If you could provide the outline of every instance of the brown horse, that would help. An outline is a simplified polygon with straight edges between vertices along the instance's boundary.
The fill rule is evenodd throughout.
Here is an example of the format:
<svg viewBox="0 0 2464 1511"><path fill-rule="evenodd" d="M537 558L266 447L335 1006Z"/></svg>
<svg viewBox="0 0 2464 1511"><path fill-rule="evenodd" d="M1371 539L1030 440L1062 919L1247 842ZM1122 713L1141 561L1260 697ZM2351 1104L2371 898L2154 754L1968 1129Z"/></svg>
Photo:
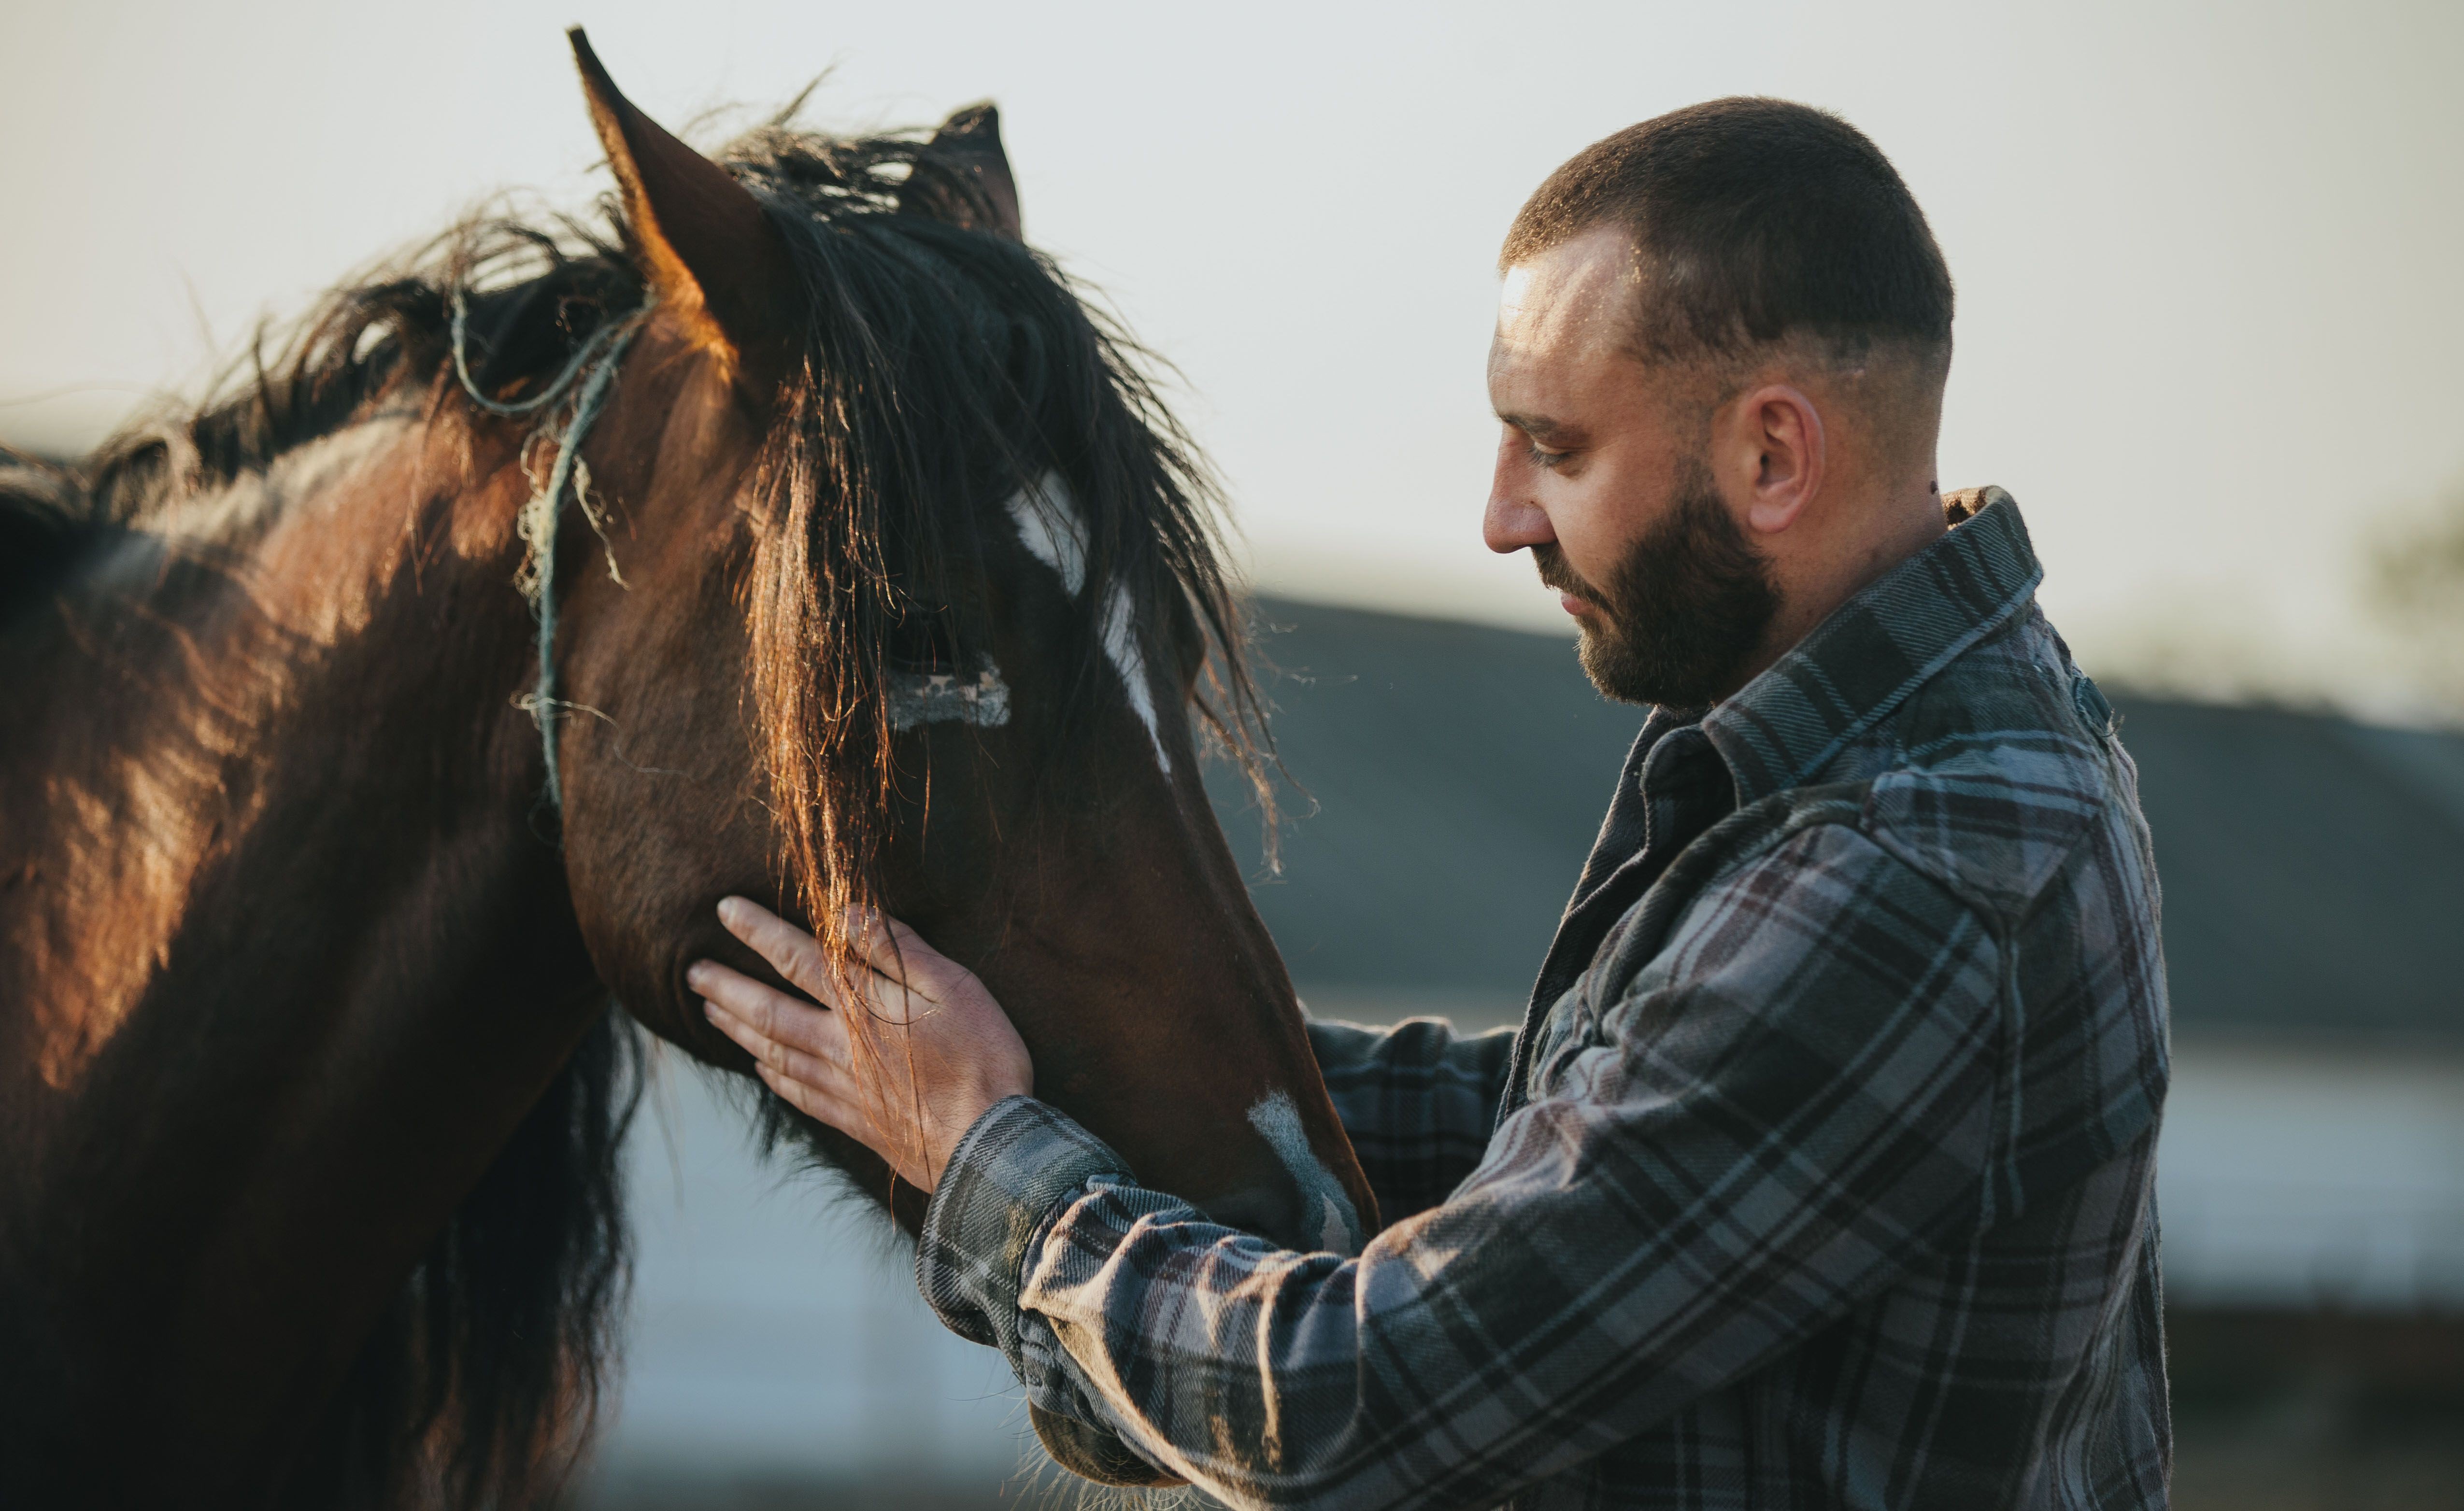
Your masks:
<svg viewBox="0 0 2464 1511"><path fill-rule="evenodd" d="M989 107L960 114L932 139L829 140L771 126L705 160L631 108L575 35L593 115L621 190L612 240L495 222L463 227L393 276L341 293L224 400L60 470L0 471L0 1505L529 1505L550 1496L584 1438L623 1262L614 1155L629 1103L631 1035L608 1002L703 1061L748 1068L695 1010L681 971L705 953L759 965L716 928L711 904L731 891L773 901L841 947L848 905L882 904L978 972L1019 1020L1045 1095L1116 1145L1148 1179L1287 1242L1359 1242L1375 1209L1317 1077L1291 990L1201 791L1193 720L1242 749L1254 719L1199 472L1124 344L1018 236L1017 201ZM913 1226L921 1204L861 1150L765 1102L766 1113ZM1140 1478L1051 1434L1074 1468Z"/></svg>

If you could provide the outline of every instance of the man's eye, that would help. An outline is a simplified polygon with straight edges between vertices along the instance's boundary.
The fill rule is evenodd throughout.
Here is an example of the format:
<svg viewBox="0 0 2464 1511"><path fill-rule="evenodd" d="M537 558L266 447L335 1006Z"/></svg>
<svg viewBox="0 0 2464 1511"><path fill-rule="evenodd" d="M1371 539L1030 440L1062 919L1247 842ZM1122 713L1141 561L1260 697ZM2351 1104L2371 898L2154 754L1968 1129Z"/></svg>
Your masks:
<svg viewBox="0 0 2464 1511"><path fill-rule="evenodd" d="M1527 449L1529 459L1533 464L1546 469L1553 470L1560 466L1573 455L1570 451L1546 449L1535 443L1527 443Z"/></svg>

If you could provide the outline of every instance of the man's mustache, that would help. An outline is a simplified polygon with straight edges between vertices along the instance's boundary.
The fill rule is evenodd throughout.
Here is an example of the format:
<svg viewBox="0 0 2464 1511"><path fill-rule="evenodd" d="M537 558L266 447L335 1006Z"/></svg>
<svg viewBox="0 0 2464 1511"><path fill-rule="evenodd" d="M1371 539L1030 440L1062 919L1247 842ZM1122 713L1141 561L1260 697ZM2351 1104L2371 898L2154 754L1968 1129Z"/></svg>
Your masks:
<svg viewBox="0 0 2464 1511"><path fill-rule="evenodd" d="M1565 559L1562 547L1552 542L1531 547L1533 560L1541 580L1548 587L1582 600L1605 611L1611 608L1606 597L1577 574Z"/></svg>

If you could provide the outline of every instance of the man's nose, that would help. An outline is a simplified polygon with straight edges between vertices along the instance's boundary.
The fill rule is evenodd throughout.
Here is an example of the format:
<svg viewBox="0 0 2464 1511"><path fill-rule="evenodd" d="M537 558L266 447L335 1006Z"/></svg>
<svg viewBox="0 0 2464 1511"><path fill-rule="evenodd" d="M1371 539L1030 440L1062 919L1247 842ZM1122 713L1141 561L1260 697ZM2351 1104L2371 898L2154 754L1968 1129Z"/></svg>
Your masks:
<svg viewBox="0 0 2464 1511"><path fill-rule="evenodd" d="M1556 539L1547 514L1536 505L1524 500L1501 487L1493 492L1484 515L1483 537L1488 549L1499 554L1508 554L1529 547L1551 543Z"/></svg>
<svg viewBox="0 0 2464 1511"><path fill-rule="evenodd" d="M1502 555L1556 540L1547 514L1532 500L1529 483L1529 464L1521 456L1518 439L1510 430L1501 443L1493 473L1491 492L1483 517L1483 540L1491 551Z"/></svg>

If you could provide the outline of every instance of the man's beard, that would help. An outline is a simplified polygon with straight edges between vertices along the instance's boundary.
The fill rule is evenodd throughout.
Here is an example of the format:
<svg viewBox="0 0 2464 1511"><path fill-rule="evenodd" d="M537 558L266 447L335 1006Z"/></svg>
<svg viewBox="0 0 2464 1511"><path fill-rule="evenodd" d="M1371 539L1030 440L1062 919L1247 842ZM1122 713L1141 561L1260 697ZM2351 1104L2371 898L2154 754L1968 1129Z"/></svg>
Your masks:
<svg viewBox="0 0 2464 1511"><path fill-rule="evenodd" d="M1596 615L1584 619L1578 657L1598 691L1621 702L1698 709L1736 690L1781 602L1767 560L1750 543L1715 492L1706 470L1697 464L1680 485L1675 506L1636 542L1601 590L1574 574L1554 543L1532 548L1543 583L1592 603Z"/></svg>

